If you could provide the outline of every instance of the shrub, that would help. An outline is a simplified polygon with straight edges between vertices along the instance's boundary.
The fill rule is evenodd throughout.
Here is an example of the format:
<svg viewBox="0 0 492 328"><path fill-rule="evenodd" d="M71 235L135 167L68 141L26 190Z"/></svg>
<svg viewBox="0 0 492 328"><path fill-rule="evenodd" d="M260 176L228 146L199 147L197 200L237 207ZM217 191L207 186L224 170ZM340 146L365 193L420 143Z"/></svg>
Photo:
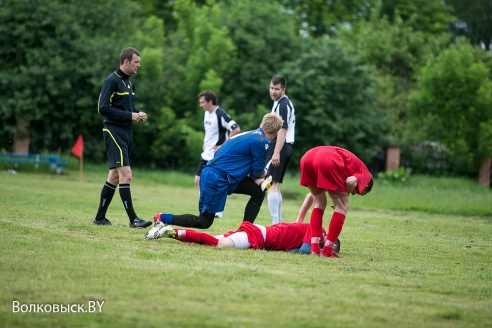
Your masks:
<svg viewBox="0 0 492 328"><path fill-rule="evenodd" d="M405 183L410 176L411 172L410 168L401 167L395 170L388 170L384 172L382 172L378 174L378 182L383 183L381 184L396 183L401 183L401 184Z"/></svg>

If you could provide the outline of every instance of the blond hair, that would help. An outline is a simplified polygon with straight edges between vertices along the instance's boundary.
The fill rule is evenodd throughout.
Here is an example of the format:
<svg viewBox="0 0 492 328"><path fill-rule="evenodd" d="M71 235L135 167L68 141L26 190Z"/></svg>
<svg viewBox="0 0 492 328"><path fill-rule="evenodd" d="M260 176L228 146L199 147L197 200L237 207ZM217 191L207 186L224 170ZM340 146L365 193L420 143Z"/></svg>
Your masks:
<svg viewBox="0 0 492 328"><path fill-rule="evenodd" d="M277 114L271 113L265 114L260 125L260 128L266 133L272 134L276 134L282 127L283 123L283 119Z"/></svg>

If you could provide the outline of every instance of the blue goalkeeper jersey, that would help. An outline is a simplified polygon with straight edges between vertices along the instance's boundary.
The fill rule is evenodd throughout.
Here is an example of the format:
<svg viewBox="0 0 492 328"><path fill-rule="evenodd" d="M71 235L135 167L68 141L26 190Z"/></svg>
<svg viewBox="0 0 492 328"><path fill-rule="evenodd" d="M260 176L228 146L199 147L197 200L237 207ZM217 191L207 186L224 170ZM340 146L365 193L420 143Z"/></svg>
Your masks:
<svg viewBox="0 0 492 328"><path fill-rule="evenodd" d="M232 193L240 182L244 180L248 175L254 178L258 178L263 175L265 168L265 160L270 143L262 129L258 129L238 134L225 142L216 152L213 159L209 161L205 167L213 168L226 174L229 182L229 194Z"/></svg>

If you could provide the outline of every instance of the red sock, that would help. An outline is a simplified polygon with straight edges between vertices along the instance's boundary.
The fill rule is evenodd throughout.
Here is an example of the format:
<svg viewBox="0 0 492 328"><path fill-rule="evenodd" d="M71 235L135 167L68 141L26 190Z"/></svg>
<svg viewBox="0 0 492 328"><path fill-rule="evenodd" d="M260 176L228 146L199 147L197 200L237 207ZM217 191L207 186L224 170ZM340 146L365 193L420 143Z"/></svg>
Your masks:
<svg viewBox="0 0 492 328"><path fill-rule="evenodd" d="M338 253L333 252L332 248L328 247L324 247L322 252L321 256L326 257L332 257L337 258L340 257L336 254Z"/></svg>
<svg viewBox="0 0 492 328"><path fill-rule="evenodd" d="M338 238L341 232L345 219L345 215L338 212L334 212L331 219L329 226L327 238L327 244L330 242L335 243ZM338 257L333 251L332 247L325 246L322 252L322 256L331 257Z"/></svg>
<svg viewBox="0 0 492 328"><path fill-rule="evenodd" d="M327 238L328 241L336 242L341 232L345 219L346 216L343 214L338 212L334 212L331 219L329 226Z"/></svg>
<svg viewBox="0 0 492 328"><path fill-rule="evenodd" d="M324 211L319 208L314 208L312 211L310 219L311 238L316 238L317 238L318 242L320 237L321 239L321 233L322 223ZM312 239L311 244L311 253L314 254L320 254L320 250L319 243L317 243L314 239L314 244Z"/></svg>
<svg viewBox="0 0 492 328"><path fill-rule="evenodd" d="M324 248L323 246L322 254L320 255L327 257L328 257L332 256L333 252L332 248L331 248L327 246L325 246Z"/></svg>
<svg viewBox="0 0 492 328"><path fill-rule="evenodd" d="M185 230L181 229L174 229L176 233L176 239L181 240L179 241L185 242L201 244L212 246L217 246L219 240L213 236L209 234L192 230L186 229Z"/></svg>

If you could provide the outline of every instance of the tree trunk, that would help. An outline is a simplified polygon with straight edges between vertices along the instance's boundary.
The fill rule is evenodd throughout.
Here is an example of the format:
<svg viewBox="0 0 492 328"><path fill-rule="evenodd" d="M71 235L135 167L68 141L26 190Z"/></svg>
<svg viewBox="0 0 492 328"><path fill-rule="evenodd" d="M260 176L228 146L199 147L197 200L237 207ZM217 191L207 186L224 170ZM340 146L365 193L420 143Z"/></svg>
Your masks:
<svg viewBox="0 0 492 328"><path fill-rule="evenodd" d="M488 187L490 186L491 170L491 158L490 156L485 158L482 162L481 167L479 173L479 177L478 181L479 185L487 186Z"/></svg>
<svg viewBox="0 0 492 328"><path fill-rule="evenodd" d="M397 170L400 166L400 148L398 147L389 147L387 148L386 157L386 170L392 170L390 171Z"/></svg>
<svg viewBox="0 0 492 328"><path fill-rule="evenodd" d="M17 118L16 127L14 133L13 148L12 152L16 153L25 154L29 154L30 136L29 130L30 124L30 119L24 119L24 120Z"/></svg>

